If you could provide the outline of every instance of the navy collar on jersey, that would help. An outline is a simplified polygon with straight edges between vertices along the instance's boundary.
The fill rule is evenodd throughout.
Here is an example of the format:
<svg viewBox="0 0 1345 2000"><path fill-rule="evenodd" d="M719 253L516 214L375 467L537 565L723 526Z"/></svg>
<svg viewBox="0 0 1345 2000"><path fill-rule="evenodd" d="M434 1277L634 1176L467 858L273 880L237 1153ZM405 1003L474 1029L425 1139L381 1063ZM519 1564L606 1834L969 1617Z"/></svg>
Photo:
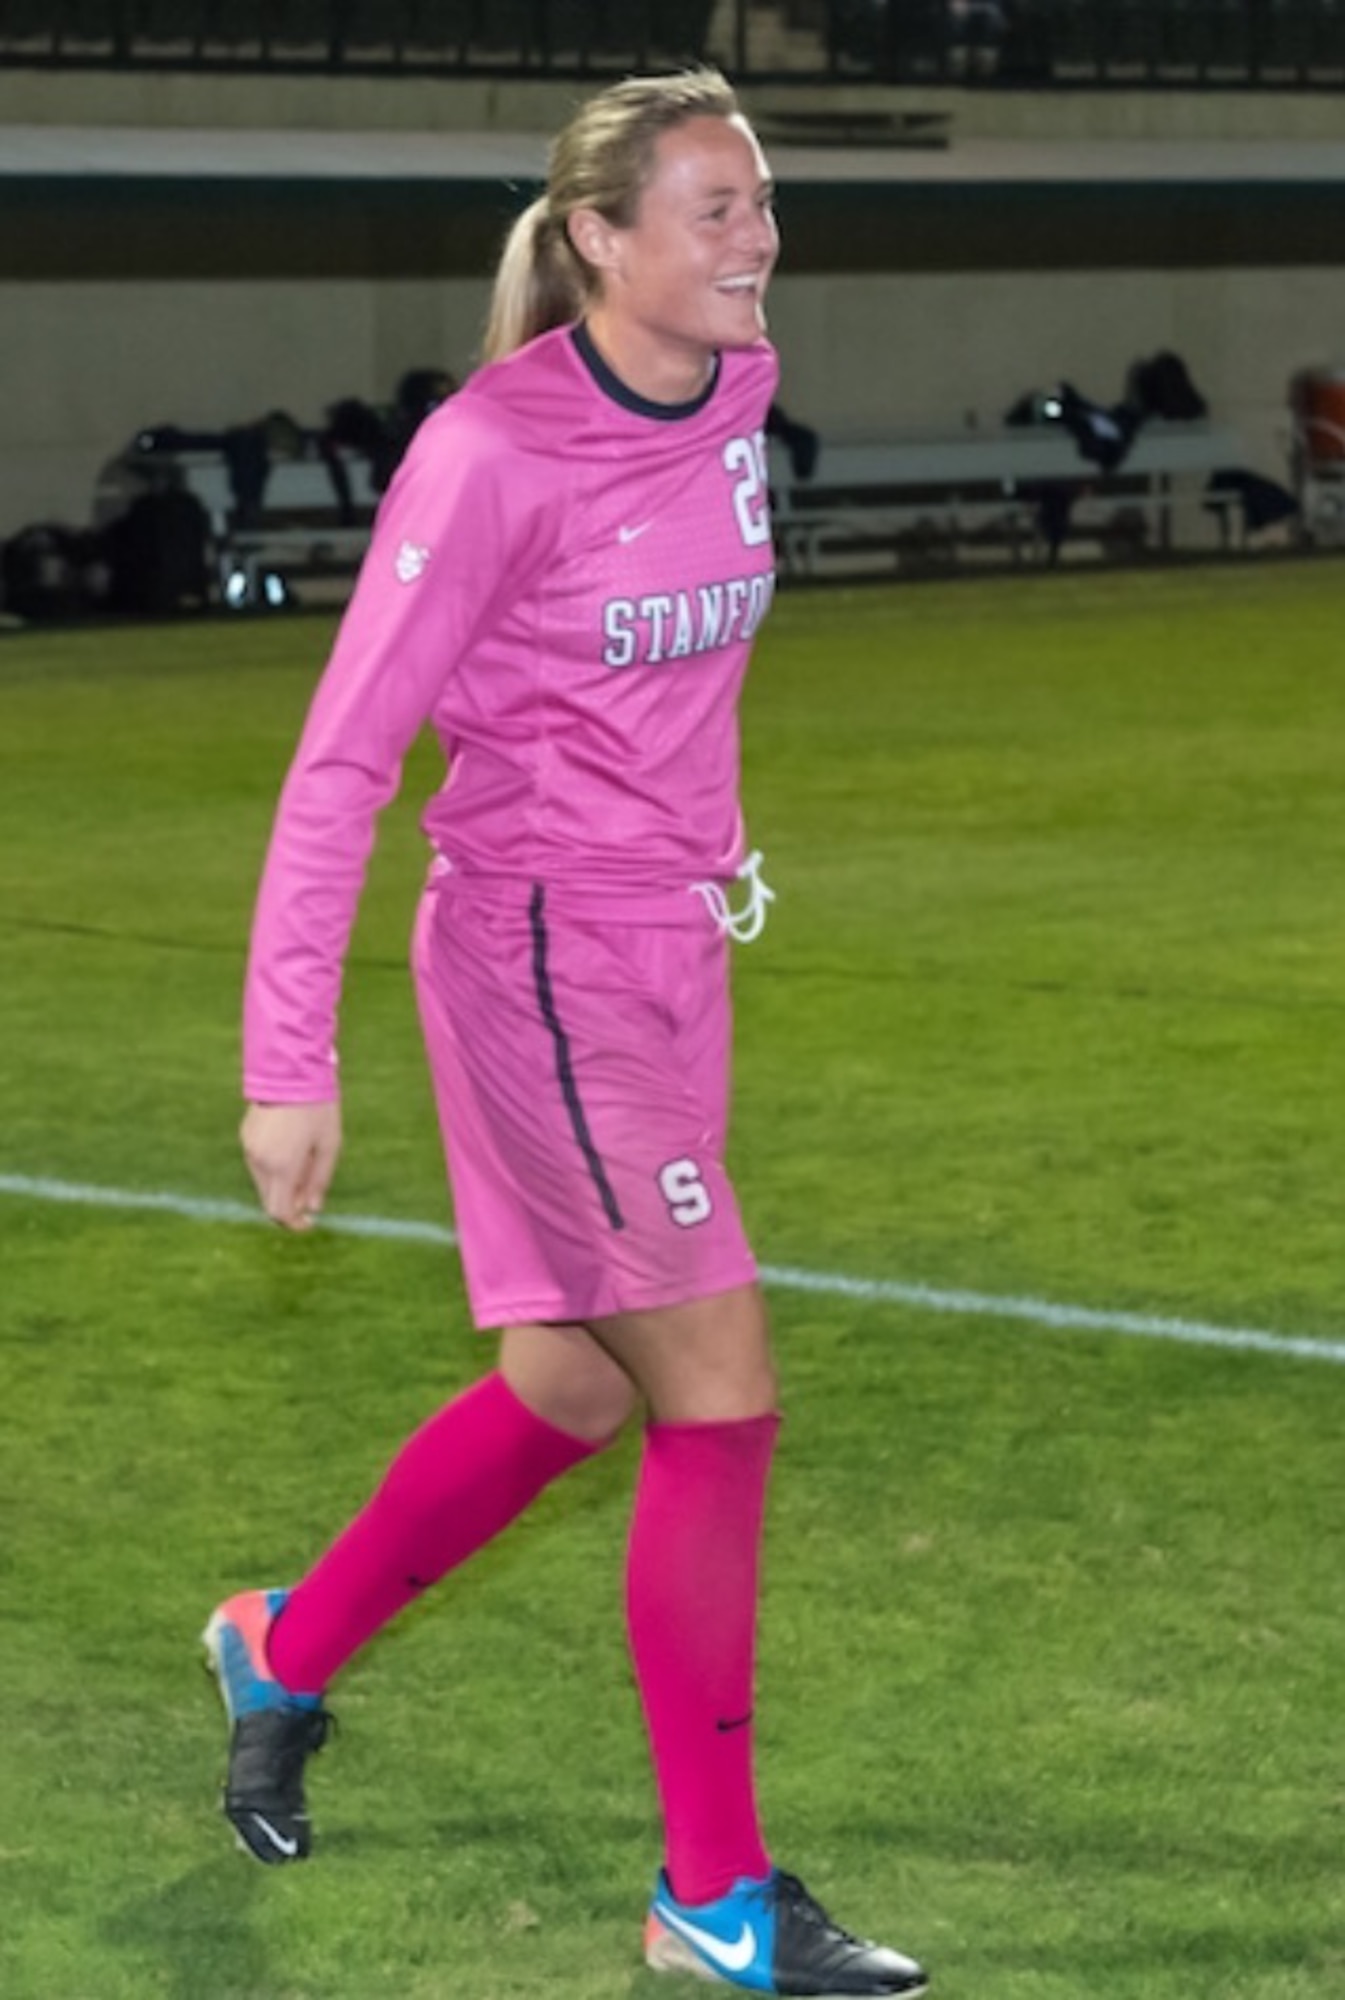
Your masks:
<svg viewBox="0 0 1345 2000"><path fill-rule="evenodd" d="M663 421L674 421L692 416L705 406L717 386L721 359L715 354L709 379L701 393L689 400L672 404L653 401L640 395L621 380L599 352L584 321L573 326L571 337L578 354L600 390L623 407L639 415Z"/></svg>

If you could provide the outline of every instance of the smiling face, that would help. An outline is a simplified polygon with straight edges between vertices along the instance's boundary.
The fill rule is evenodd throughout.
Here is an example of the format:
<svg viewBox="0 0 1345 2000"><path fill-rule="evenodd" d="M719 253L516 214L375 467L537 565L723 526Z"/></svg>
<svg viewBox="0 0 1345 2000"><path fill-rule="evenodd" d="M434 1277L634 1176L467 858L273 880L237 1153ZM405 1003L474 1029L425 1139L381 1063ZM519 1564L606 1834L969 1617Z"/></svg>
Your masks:
<svg viewBox="0 0 1345 2000"><path fill-rule="evenodd" d="M659 135L632 224L614 225L591 209L578 209L569 219L570 236L583 261L597 274L598 290L587 320L595 343L624 382L652 400L674 402L693 398L706 383L716 350L751 344L765 329L764 295L778 252L772 182L761 148L745 119L697 115Z"/></svg>

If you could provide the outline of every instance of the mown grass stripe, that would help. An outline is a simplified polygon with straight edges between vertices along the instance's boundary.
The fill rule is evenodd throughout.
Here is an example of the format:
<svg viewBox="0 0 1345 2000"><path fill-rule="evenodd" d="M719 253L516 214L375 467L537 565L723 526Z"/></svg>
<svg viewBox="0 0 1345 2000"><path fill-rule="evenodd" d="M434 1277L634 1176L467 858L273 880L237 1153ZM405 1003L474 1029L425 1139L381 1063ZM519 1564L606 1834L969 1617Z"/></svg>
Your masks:
<svg viewBox="0 0 1345 2000"><path fill-rule="evenodd" d="M1167 1341L1228 1351L1247 1351L1345 1365L1345 1342L1168 1317L1056 1303L1035 1298L938 1288L914 1282L865 1278L792 1266L763 1265L760 1272L767 1287L958 1316L1008 1319L1054 1331L1087 1332ZM254 1205L225 1199L196 1197L168 1191L128 1190L45 1177L0 1173L0 1195L106 1209L162 1212L195 1222L266 1225L266 1219ZM444 1225L407 1219L330 1212L318 1226L336 1234L455 1248L457 1236Z"/></svg>

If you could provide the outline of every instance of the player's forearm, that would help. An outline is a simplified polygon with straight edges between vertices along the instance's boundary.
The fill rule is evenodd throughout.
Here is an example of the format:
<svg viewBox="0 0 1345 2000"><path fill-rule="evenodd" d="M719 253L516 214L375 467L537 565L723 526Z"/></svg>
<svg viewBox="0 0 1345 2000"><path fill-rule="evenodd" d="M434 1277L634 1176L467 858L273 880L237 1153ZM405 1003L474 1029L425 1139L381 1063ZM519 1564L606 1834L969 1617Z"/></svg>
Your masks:
<svg viewBox="0 0 1345 2000"><path fill-rule="evenodd" d="M395 787L395 776L377 783L368 771L328 766L314 771L300 760L292 771L279 808L256 907L244 997L244 1093L248 1100L278 1104L331 1101L339 1095L335 1031L343 971L374 837L377 812Z"/></svg>

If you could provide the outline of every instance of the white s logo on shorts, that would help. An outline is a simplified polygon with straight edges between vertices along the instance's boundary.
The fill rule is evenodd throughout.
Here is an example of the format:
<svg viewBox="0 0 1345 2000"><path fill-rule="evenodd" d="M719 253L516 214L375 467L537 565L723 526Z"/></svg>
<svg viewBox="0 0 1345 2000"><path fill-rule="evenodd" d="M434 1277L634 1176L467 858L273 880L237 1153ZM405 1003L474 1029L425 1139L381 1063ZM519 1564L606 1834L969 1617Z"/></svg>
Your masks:
<svg viewBox="0 0 1345 2000"><path fill-rule="evenodd" d="M712 1212L711 1198L695 1161L689 1158L678 1158L661 1167L658 1176L658 1185L668 1206L671 1218L679 1227L691 1227L705 1221Z"/></svg>

